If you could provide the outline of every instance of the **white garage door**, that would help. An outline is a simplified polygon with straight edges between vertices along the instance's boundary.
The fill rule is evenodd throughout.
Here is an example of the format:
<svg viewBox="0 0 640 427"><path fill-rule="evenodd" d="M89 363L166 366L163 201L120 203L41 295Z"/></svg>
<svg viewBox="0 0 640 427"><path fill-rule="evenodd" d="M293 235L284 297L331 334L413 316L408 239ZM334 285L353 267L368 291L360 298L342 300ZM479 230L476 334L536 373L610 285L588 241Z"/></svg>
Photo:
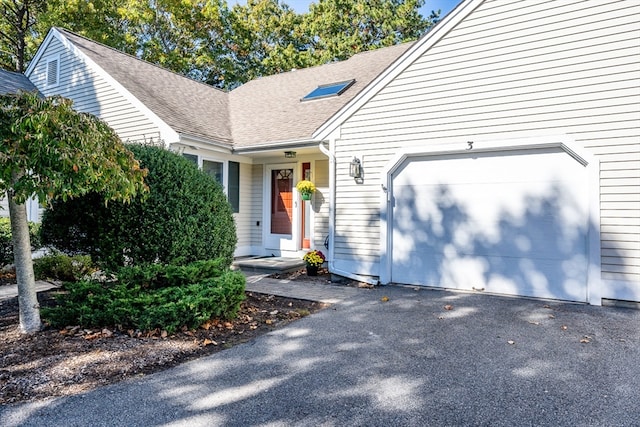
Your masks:
<svg viewBox="0 0 640 427"><path fill-rule="evenodd" d="M561 149L550 148L481 153L470 151L460 154L414 157L407 159L392 175L392 212L391 278L393 282L499 293L587 302L588 238L589 229L588 204L588 183L586 167Z"/></svg>

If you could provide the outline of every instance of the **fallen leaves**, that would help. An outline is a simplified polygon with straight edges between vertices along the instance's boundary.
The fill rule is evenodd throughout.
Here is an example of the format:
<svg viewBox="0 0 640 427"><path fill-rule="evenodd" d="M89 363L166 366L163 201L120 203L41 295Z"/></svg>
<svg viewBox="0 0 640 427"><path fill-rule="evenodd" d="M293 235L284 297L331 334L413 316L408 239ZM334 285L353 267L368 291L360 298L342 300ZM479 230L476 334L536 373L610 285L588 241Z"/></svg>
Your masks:
<svg viewBox="0 0 640 427"><path fill-rule="evenodd" d="M202 322L204 327L195 329L179 328L173 333L161 328L150 331L113 327L90 328L73 325L59 329L47 328L28 339L23 338L15 326L17 322L19 310L17 299L3 301L1 305L0 346L6 357L0 362L3 370L10 365L18 366L37 363L38 369L20 369L11 373L11 383L2 382L8 377L6 371L0 372L0 384L0 405L50 397L73 394L91 389L100 384L110 384L133 376L149 374L200 356L207 355L249 340L325 307L325 305L315 302L247 293L247 299L243 302L237 318L228 324L221 320ZM49 306L55 302L54 291L39 294L39 299ZM273 319L274 325L268 325L263 322L267 319ZM42 382L43 375L48 379Z"/></svg>
<svg viewBox="0 0 640 427"><path fill-rule="evenodd" d="M385 296L384 295L381 299L382 302L387 302L389 301L389 297Z"/></svg>
<svg viewBox="0 0 640 427"><path fill-rule="evenodd" d="M453 310L453 305L448 304L443 307L443 308L448 311Z"/></svg>
<svg viewBox="0 0 640 427"><path fill-rule="evenodd" d="M371 284L363 282L358 282L357 285L358 288L371 289L373 289L375 286Z"/></svg>
<svg viewBox="0 0 640 427"><path fill-rule="evenodd" d="M82 329L78 326L68 326L63 329L59 331L59 334L67 337L80 337L90 341L95 340L99 338L110 338L114 336L114 332L107 328L97 331L90 329Z"/></svg>
<svg viewBox="0 0 640 427"><path fill-rule="evenodd" d="M592 339L592 337L585 335L581 340L580 338L580 343L590 343Z"/></svg>

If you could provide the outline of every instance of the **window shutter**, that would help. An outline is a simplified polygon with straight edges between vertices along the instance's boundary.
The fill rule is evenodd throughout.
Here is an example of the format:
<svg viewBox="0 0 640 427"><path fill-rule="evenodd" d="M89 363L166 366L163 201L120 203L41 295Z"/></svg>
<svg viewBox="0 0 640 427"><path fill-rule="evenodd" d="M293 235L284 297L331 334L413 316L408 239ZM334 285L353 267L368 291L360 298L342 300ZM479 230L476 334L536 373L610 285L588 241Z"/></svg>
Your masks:
<svg viewBox="0 0 640 427"><path fill-rule="evenodd" d="M228 166L229 173L228 178L228 199L234 213L239 213L239 195L240 165L238 162L228 161L229 168Z"/></svg>

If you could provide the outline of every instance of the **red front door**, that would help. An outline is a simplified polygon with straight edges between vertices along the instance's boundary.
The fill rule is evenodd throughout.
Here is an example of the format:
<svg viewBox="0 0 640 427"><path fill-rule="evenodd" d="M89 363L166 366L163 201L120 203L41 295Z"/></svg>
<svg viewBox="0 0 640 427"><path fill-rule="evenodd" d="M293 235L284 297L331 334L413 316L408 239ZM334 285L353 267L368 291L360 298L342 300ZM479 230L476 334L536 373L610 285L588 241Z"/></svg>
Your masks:
<svg viewBox="0 0 640 427"><path fill-rule="evenodd" d="M293 169L275 169L271 171L271 234L292 235L293 210Z"/></svg>

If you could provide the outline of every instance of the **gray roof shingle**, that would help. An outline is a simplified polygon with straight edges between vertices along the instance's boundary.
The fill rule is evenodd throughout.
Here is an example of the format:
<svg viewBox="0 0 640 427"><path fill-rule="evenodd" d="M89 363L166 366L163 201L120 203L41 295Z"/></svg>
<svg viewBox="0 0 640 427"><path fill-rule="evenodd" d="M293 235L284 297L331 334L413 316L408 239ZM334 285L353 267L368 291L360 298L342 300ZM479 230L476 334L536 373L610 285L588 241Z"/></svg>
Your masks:
<svg viewBox="0 0 640 427"><path fill-rule="evenodd" d="M229 92L195 81L63 29L55 28L59 32L103 69L177 132L204 138L239 148L268 145L294 141L309 141L316 130L352 99L396 59L413 44L407 43L356 54L347 60L255 79ZM340 96L308 101L300 100L319 85L345 81L355 79L355 83Z"/></svg>
<svg viewBox="0 0 640 427"><path fill-rule="evenodd" d="M347 60L314 67L297 70L261 78L246 83L230 92L231 119L234 144L236 148L280 142L311 139L313 132L317 129L353 98L396 59L410 47L412 43L397 45L356 54ZM300 101L303 97L320 85L342 82L355 78L355 83L339 96L307 101Z"/></svg>
<svg viewBox="0 0 640 427"><path fill-rule="evenodd" d="M30 91L37 91L37 89L29 79L23 74L15 72L4 70L0 70L0 94L12 94L18 92L19 90Z"/></svg>
<svg viewBox="0 0 640 427"><path fill-rule="evenodd" d="M116 80L159 117L179 133L200 137L231 145L230 124L228 110L228 94L209 85L204 84L172 72L142 60L63 29L55 28L68 40Z"/></svg>

